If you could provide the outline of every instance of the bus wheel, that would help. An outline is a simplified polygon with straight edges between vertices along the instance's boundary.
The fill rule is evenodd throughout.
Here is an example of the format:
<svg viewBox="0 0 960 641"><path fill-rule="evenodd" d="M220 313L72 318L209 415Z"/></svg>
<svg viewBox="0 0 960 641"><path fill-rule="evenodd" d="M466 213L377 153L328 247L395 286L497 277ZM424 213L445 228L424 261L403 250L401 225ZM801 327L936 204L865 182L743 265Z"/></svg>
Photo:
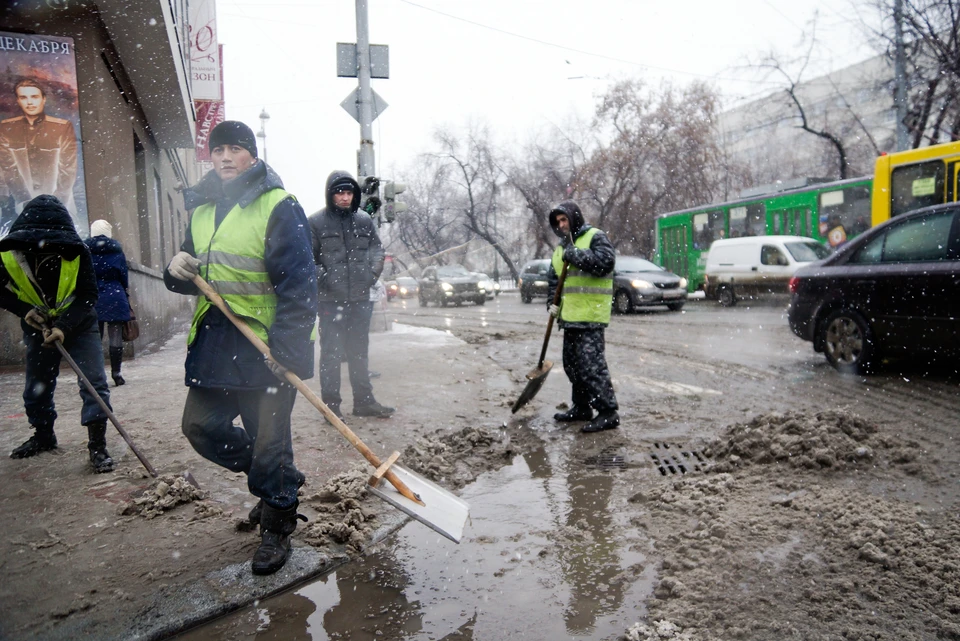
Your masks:
<svg viewBox="0 0 960 641"><path fill-rule="evenodd" d="M736 305L737 299L732 288L728 286L721 286L718 290L717 295L717 299L722 307L730 307Z"/></svg>

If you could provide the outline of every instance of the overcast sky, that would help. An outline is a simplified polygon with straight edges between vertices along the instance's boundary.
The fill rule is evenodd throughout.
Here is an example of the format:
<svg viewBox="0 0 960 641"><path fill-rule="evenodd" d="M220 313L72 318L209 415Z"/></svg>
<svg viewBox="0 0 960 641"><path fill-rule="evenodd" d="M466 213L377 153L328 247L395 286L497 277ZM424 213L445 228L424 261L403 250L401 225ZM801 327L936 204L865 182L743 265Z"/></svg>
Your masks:
<svg viewBox="0 0 960 641"><path fill-rule="evenodd" d="M488 123L502 145L523 140L530 130L562 124L575 112L589 117L596 98L611 81L636 75L658 85L664 78L681 85L698 78L715 83L730 104L769 93L774 88L746 67L772 47L786 56L799 55L800 38L818 12L816 67L805 77L838 69L873 55L863 44L854 10L844 2L821 0L688 0L682 2L631 0L369 0L370 42L390 46L390 78L371 83L389 106L373 124L377 171L387 179L433 146L432 133L438 126L461 127L471 121ZM266 139L268 160L309 213L323 207L323 183L334 168L356 173L359 126L339 105L356 88L356 79L336 78L336 42L356 42L355 0L217 0L219 40L224 46L226 115L259 130L261 108L269 113Z"/></svg>

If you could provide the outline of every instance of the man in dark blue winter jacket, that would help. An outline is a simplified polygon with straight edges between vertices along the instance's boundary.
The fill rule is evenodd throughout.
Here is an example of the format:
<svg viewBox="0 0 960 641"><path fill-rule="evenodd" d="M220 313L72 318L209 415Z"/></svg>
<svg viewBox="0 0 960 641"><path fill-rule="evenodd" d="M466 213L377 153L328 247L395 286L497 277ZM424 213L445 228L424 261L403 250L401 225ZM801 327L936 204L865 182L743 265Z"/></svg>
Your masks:
<svg viewBox="0 0 960 641"><path fill-rule="evenodd" d="M370 300L370 290L383 270L385 254L374 223L370 216L359 210L361 190L357 181L346 171L334 171L328 178L326 185L326 207L309 217L317 276L320 337L320 379L322 401L341 418L341 362L347 360L353 397L353 414L357 416L388 417L394 412L394 408L381 405L374 398L368 367L369 333L373 304Z"/></svg>
<svg viewBox="0 0 960 641"><path fill-rule="evenodd" d="M313 331L316 315L316 280L307 219L295 198L284 190L279 176L258 157L253 131L241 122L225 121L212 130L209 143L214 169L184 195L187 209L194 209L181 250L169 264L163 277L169 290L185 294L199 294L191 279L199 273L224 299L235 314L269 345L274 362L269 362L205 296L199 296L189 336L185 368L188 391L181 430L202 456L232 471L246 473L250 492L260 499L249 518L260 525L261 543L252 560L254 574L271 574L284 565L290 551L290 537L297 525L298 490L305 477L294 465L290 417L297 392L282 375L288 369L304 380L313 376ZM243 428L232 422L239 415Z"/></svg>

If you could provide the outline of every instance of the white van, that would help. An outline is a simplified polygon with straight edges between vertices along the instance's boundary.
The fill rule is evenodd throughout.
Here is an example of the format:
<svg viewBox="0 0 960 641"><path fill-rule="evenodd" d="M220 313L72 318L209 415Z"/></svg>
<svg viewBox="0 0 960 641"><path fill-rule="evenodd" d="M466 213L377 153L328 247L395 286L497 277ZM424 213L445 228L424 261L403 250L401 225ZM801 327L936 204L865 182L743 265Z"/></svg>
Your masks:
<svg viewBox="0 0 960 641"><path fill-rule="evenodd" d="M827 257L830 253L829 248L812 238L796 236L752 236L715 240L708 251L704 273L706 298L717 299L724 307L734 305L738 299L770 293L788 293L788 280L800 266Z"/></svg>

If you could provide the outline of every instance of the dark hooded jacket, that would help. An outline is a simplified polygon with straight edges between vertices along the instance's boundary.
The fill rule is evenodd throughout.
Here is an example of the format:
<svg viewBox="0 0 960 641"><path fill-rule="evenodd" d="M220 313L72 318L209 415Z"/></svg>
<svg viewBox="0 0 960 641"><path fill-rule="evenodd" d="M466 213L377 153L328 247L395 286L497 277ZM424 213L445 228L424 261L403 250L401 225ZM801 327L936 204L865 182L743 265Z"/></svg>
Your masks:
<svg viewBox="0 0 960 641"><path fill-rule="evenodd" d="M119 242L104 235L89 238L84 241L91 253L96 275L99 295L96 307L99 322L124 322L130 320L130 305L127 295L128 285L128 266L121 246Z"/></svg>
<svg viewBox="0 0 960 641"><path fill-rule="evenodd" d="M383 269L385 253L372 218L366 213L359 210L361 192L359 184L347 172L335 171L328 177L326 185L326 207L310 216L309 221L312 234L313 254L316 265L319 302L346 302L369 301L369 290L379 277ZM342 184L352 186L354 196L349 210L338 209L334 204L333 195Z"/></svg>
<svg viewBox="0 0 960 641"><path fill-rule="evenodd" d="M49 305L54 305L59 283L60 261L47 259L55 255L70 260L80 257L79 269L73 303L52 323L68 338L73 334L84 331L97 322L95 307L98 295L96 278L90 252L78 235L69 212L56 197L48 195L41 195L28 202L21 213L13 223L9 232L0 242L0 251L20 251L24 253L28 264L36 279L40 294ZM34 307L20 300L6 287L13 280L0 262L0 306L22 318Z"/></svg>
<svg viewBox="0 0 960 641"><path fill-rule="evenodd" d="M264 256L269 277L278 299L275 320L268 333L268 344L275 359L303 379L312 378L314 365L314 346L310 336L316 320L316 283L308 226L304 212L295 198L289 196L275 206L267 223ZM213 307L205 315L187 355L185 377L187 386L228 389L260 389L277 386L277 380L264 363L263 357L217 308ZM191 210L205 203L216 203L215 223L218 227L233 206L247 207L268 190L284 187L279 176L261 160L233 180L223 183L214 171L209 172L196 186L185 191L185 206ZM171 276L167 267L163 276L169 291L196 296L200 292L192 282L179 280ZM196 257L190 225L180 249Z"/></svg>
<svg viewBox="0 0 960 641"><path fill-rule="evenodd" d="M570 239L562 234L556 223L557 214L565 214L570 222L570 230L574 241L591 228L585 221L579 206L572 199L562 202L549 212L549 222L554 232L561 240L561 246L565 248L565 257L571 265L596 277L603 277L613 272L616 259L615 250L605 233L598 229L591 240L589 249L570 248ZM552 303L559 278L551 263L547 276L549 287L548 305ZM559 320L560 327L581 328L602 328L607 325L600 323L572 322Z"/></svg>

